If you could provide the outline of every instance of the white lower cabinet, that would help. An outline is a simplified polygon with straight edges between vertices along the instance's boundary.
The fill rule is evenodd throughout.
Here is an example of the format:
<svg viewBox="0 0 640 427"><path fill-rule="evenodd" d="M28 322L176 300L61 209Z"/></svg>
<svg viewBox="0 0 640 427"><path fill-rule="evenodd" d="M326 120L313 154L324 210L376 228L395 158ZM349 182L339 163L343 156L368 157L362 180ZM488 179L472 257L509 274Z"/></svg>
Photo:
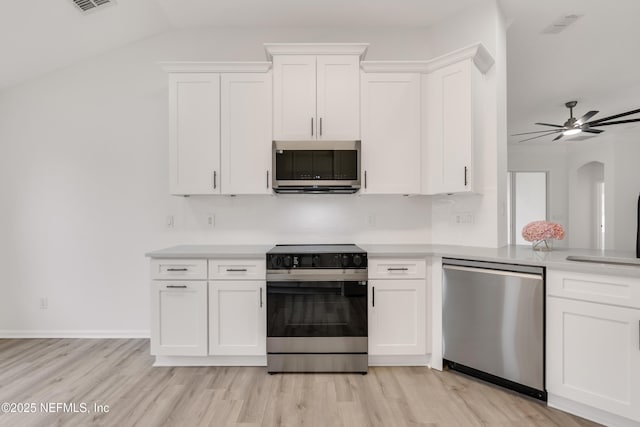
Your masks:
<svg viewBox="0 0 640 427"><path fill-rule="evenodd" d="M265 355L266 351L266 290L264 281L244 281L214 280L209 283L209 355Z"/></svg>
<svg viewBox="0 0 640 427"><path fill-rule="evenodd" d="M606 292L615 291L631 282L628 278L551 271L548 276L547 321L547 390L550 396L549 401L552 405L554 396L630 420L640 421L640 307L628 307L567 298L553 295L553 293L580 292L586 289L591 291L584 294L586 299L607 298ZM615 424L621 423L602 419L596 421ZM577 415L590 416L586 412ZM572 410L558 405L560 409Z"/></svg>
<svg viewBox="0 0 640 427"><path fill-rule="evenodd" d="M151 285L151 312L152 316L151 329L151 354L162 356L207 356L207 286L206 281L154 281Z"/></svg>
<svg viewBox="0 0 640 427"><path fill-rule="evenodd" d="M375 279L369 281L369 355L424 355L426 351L426 284L424 279Z"/></svg>

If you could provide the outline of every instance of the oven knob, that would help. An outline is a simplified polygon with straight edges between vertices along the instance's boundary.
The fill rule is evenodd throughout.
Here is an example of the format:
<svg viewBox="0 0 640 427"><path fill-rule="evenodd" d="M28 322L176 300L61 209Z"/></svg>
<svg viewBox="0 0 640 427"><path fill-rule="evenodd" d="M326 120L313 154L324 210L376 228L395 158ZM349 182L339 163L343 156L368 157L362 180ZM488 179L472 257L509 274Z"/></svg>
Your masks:
<svg viewBox="0 0 640 427"><path fill-rule="evenodd" d="M313 255L312 258L312 267L317 268L321 267L320 266L320 257L317 255Z"/></svg>
<svg viewBox="0 0 640 427"><path fill-rule="evenodd" d="M345 255L342 256L342 267L349 267L351 263L351 260L349 256L345 254Z"/></svg>
<svg viewBox="0 0 640 427"><path fill-rule="evenodd" d="M282 262L282 257L278 256L272 256L271 259L271 265L276 268L281 266Z"/></svg>
<svg viewBox="0 0 640 427"><path fill-rule="evenodd" d="M287 256L289 255L285 256L284 255L283 263L284 267L289 268L292 266L292 260L291 256Z"/></svg>
<svg viewBox="0 0 640 427"><path fill-rule="evenodd" d="M354 266L359 267L362 265L363 261L362 257L359 255L357 254L353 256L353 262Z"/></svg>

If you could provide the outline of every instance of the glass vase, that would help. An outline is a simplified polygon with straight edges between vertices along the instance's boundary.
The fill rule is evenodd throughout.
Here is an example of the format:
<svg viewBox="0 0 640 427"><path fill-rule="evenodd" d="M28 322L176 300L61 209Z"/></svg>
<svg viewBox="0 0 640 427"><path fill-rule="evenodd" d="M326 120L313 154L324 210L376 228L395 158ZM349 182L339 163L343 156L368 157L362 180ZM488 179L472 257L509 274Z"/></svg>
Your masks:
<svg viewBox="0 0 640 427"><path fill-rule="evenodd" d="M536 240L532 242L532 246L534 251L552 251L553 249L553 240L555 239L550 238L546 238L548 239Z"/></svg>

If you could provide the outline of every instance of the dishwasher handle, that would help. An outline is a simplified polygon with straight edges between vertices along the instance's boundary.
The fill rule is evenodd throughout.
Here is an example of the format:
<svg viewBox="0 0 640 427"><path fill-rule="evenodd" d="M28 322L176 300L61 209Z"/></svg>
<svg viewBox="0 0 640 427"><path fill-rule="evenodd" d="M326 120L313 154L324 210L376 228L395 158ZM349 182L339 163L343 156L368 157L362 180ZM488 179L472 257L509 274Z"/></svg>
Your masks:
<svg viewBox="0 0 640 427"><path fill-rule="evenodd" d="M452 270L472 272L514 277L542 280L542 275L534 273L524 273L512 271L501 270L497 270L485 268L448 265L443 265L443 269L448 270Z"/></svg>

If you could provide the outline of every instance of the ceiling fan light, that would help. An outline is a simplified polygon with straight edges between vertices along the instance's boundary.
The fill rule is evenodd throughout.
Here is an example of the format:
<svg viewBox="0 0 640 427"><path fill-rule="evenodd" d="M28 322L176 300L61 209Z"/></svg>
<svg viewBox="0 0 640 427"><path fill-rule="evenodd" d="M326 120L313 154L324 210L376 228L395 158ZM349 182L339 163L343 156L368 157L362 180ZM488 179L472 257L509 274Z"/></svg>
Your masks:
<svg viewBox="0 0 640 427"><path fill-rule="evenodd" d="M562 132L563 136L571 136L576 135L582 132L582 129L578 128L573 128L575 129L569 129Z"/></svg>

